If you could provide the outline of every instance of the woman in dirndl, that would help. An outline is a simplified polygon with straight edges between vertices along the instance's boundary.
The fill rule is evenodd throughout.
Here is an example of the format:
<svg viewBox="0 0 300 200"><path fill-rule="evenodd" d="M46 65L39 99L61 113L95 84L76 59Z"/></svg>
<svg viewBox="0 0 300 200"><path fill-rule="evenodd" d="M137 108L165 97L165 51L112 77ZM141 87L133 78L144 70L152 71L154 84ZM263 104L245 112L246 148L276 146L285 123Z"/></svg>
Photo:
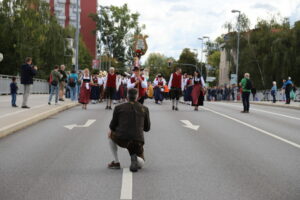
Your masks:
<svg viewBox="0 0 300 200"><path fill-rule="evenodd" d="M191 94L192 98L192 106L193 106L196 108L193 110L198 111L198 106L202 106L204 105L205 87L205 83L203 78L200 73L201 72L195 71L194 74L194 76L192 80L193 82L193 89Z"/></svg>
<svg viewBox="0 0 300 200"><path fill-rule="evenodd" d="M82 77L81 85L80 90L80 94L79 103L83 104L82 105L82 109L87 109L87 104L88 104L90 100L91 89L90 82L91 84L91 79L89 71L90 70L86 68Z"/></svg>
<svg viewBox="0 0 300 200"><path fill-rule="evenodd" d="M91 90L91 94L90 99L91 97L92 104L96 104L99 101L100 97L100 86L98 81L98 77L97 74L93 74L92 79Z"/></svg>

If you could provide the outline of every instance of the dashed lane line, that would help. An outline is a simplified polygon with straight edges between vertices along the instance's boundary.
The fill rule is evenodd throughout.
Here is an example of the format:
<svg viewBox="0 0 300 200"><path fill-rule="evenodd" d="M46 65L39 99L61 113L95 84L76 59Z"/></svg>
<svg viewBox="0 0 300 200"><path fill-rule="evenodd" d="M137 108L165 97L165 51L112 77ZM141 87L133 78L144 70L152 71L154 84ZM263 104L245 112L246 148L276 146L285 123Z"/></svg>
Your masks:
<svg viewBox="0 0 300 200"><path fill-rule="evenodd" d="M262 129L256 127L252 125L242 121L229 116L218 112L208 108L203 108L203 109L211 112L226 118L241 124L246 126L255 130L271 137L278 140L293 146L299 149L300 149L300 145L296 143L283 138L269 132Z"/></svg>
<svg viewBox="0 0 300 200"><path fill-rule="evenodd" d="M133 175L131 171L130 172L129 168L124 168L123 171L122 181L121 194L120 199L123 200L132 200L132 191L133 179Z"/></svg>

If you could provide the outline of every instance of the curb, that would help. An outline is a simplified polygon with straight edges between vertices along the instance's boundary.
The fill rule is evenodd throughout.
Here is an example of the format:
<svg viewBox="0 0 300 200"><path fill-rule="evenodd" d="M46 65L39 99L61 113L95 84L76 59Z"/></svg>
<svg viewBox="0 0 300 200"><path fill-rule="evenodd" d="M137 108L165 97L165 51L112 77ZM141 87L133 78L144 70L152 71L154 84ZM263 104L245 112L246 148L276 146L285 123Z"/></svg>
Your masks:
<svg viewBox="0 0 300 200"><path fill-rule="evenodd" d="M22 120L13 124L0 128L0 139L5 137L22 129L32 125L38 122L48 118L61 112L77 106L80 105L77 103L75 104L70 104L60 107L54 109L49 111L46 111L31 117L24 120Z"/></svg>

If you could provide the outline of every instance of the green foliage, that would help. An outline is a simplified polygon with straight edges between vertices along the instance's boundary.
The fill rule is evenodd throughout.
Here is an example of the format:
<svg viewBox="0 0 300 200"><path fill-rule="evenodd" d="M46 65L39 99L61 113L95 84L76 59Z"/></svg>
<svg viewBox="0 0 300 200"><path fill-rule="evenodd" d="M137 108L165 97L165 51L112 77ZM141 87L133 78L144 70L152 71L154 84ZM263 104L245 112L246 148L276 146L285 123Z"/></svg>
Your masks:
<svg viewBox="0 0 300 200"><path fill-rule="evenodd" d="M97 31L99 31L101 36L98 39L99 54L101 53L103 56L103 52L108 56L112 57L117 61L115 62L116 66L115 67L120 71L125 71L125 66L131 65L133 58L133 53L132 49L133 43L133 36L140 33L145 27L145 25L140 26L139 21L139 13L132 13L129 9L127 3L122 6L111 6L106 8L102 8L99 15L93 15L89 16L97 23ZM111 52L111 55L108 53Z"/></svg>
<svg viewBox="0 0 300 200"><path fill-rule="evenodd" d="M172 69L168 66L168 61L171 60L175 60L158 53L151 53L148 57L145 63L145 68L148 68L150 71L149 80L152 81L155 79L156 75L160 73L161 74L167 79L169 79L170 74L172 73Z"/></svg>
<svg viewBox="0 0 300 200"><path fill-rule="evenodd" d="M242 28L240 44L239 80L243 77L243 74L247 72L251 74L251 77L256 88L261 89L267 89L272 86L272 81L282 82L281 80L290 76L291 76L298 86L300 83L300 67L299 63L300 43L300 26L298 21L293 28L290 27L289 22L286 18L280 18L276 16L268 20L260 19L253 30L249 30L243 26ZM228 39L225 42L225 46L230 63L232 63L230 73L235 72L235 57L237 48L236 44L237 38L236 33L232 32L226 35Z"/></svg>
<svg viewBox="0 0 300 200"><path fill-rule="evenodd" d="M17 75L20 71L20 66L24 61L26 57L32 57L35 65L38 65L39 69L38 77L43 78L48 78L50 72L55 64L65 64L69 70L71 69L72 61L72 51L66 49L67 47L67 42L65 38L74 37L75 30L72 28L64 28L59 25L56 19L56 17L51 15L48 3L40 0L4 0L0 2L0 52L4 54L4 59L0 64L0 73L2 74ZM85 64L91 65L91 58L86 55L87 51L82 42L81 43L80 48L82 55L80 55L81 61Z"/></svg>

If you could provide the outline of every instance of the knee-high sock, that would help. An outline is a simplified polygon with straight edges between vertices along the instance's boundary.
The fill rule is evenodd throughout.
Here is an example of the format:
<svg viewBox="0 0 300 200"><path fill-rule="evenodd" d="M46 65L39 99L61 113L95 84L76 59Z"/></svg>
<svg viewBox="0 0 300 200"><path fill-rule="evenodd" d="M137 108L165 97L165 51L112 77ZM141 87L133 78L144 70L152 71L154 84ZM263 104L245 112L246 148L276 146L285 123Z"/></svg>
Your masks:
<svg viewBox="0 0 300 200"><path fill-rule="evenodd" d="M178 107L178 104L179 100L176 100L176 107Z"/></svg>
<svg viewBox="0 0 300 200"><path fill-rule="evenodd" d="M112 99L110 99L109 101L109 105L111 108L112 103Z"/></svg>
<svg viewBox="0 0 300 200"><path fill-rule="evenodd" d="M114 161L117 163L119 163L118 152L117 153L118 149L118 148L116 144L113 140L109 139L109 143L112 153L114 157Z"/></svg>
<svg viewBox="0 0 300 200"><path fill-rule="evenodd" d="M172 99L172 105L175 106L175 99Z"/></svg>
<svg viewBox="0 0 300 200"><path fill-rule="evenodd" d="M106 100L107 106L109 106L109 103L110 99L108 97Z"/></svg>

